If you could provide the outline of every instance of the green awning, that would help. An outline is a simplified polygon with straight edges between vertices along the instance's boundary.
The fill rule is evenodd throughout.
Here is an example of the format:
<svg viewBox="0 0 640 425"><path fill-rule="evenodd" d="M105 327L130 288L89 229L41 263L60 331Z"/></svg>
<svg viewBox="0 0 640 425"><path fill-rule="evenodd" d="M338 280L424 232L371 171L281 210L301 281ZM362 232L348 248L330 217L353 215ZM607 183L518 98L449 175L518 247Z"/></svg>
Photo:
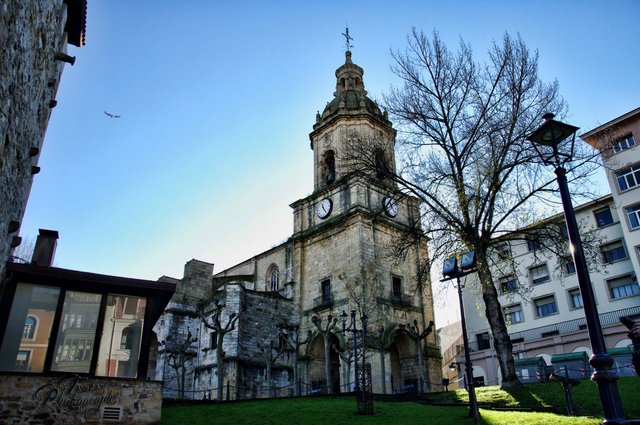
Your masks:
<svg viewBox="0 0 640 425"><path fill-rule="evenodd" d="M546 363L543 357L535 357L533 358L518 359L514 361L514 365L517 367L518 366L529 366L531 365L546 366Z"/></svg>
<svg viewBox="0 0 640 425"><path fill-rule="evenodd" d="M555 363L571 361L587 361L588 359L586 352L579 352L575 353L571 353L555 355L551 358L551 363Z"/></svg>
<svg viewBox="0 0 640 425"><path fill-rule="evenodd" d="M632 355L632 350L628 347L622 347L620 348L612 348L607 350L607 353L612 356L617 355Z"/></svg>

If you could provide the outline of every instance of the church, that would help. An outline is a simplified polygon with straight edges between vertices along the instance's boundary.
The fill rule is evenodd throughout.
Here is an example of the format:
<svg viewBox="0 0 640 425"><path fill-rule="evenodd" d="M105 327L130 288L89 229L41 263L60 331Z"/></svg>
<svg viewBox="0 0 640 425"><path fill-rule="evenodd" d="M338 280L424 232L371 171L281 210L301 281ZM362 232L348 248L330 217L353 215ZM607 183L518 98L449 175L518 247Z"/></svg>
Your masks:
<svg viewBox="0 0 640 425"><path fill-rule="evenodd" d="M311 194L290 204L293 211L293 234L283 243L214 275L213 264L195 260L187 262L182 280L163 276L160 280L176 284L176 292L155 328L158 340L156 379L164 382L164 397L204 399L236 399L327 393L351 392L364 385L375 393L427 392L441 389L441 357L432 328L434 317L431 282L424 268L428 255L425 235L416 238L415 225L420 219L420 200L401 192L390 178L357 165L358 148L375 147L374 157L395 171L395 131L385 111L367 96L363 80L364 70L352 61L352 52L347 48L344 63L336 71L335 92L323 111L317 113L310 137L310 147L313 152L314 186ZM410 235L414 241L401 257L392 255L392 245Z"/></svg>

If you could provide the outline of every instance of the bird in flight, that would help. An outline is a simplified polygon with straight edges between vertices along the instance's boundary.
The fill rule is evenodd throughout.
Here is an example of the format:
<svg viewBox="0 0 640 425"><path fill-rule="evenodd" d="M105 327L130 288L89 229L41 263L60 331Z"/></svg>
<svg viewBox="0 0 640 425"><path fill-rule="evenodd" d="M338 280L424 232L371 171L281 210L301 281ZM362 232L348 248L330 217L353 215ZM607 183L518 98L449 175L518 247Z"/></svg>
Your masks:
<svg viewBox="0 0 640 425"><path fill-rule="evenodd" d="M110 113L106 111L104 111L105 112L103 113L111 118L120 118L121 116L122 115L118 115Z"/></svg>

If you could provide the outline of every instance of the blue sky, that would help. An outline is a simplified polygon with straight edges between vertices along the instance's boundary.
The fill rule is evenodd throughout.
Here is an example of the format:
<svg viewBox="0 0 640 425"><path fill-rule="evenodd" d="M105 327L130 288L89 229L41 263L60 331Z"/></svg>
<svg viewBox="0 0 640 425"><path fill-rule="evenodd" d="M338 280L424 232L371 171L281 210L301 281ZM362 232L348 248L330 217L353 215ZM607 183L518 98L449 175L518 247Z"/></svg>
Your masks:
<svg viewBox="0 0 640 425"><path fill-rule="evenodd" d="M308 138L317 112L333 97L335 69L344 62L344 40L341 35L347 21L353 38L353 61L365 69L365 85L371 98L378 99L396 81L390 70L390 50L402 49L413 26L430 33L434 28L454 48L460 37L471 43L477 58L482 58L493 40L499 40L505 31L519 33L531 48L540 50L540 77L546 82L557 78L570 110L567 121L586 131L639 106L640 90L639 78L640 1L589 1L328 1L162 1L88 0L87 46L69 49L78 61L65 69L40 159L41 173L36 175L21 232L23 238L36 237L39 228L56 229L61 233L55 263L59 267L149 279L167 275L181 278L184 262L194 258L214 263L217 272L285 240L293 231L290 204L313 190L312 157ZM121 119L110 119L104 111L122 115Z"/></svg>

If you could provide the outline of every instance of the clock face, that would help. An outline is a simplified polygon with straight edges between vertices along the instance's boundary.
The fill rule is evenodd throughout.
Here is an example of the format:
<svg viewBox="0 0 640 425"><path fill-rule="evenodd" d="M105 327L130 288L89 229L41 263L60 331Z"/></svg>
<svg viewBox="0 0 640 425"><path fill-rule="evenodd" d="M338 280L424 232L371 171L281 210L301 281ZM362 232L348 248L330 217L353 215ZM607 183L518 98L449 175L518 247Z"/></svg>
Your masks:
<svg viewBox="0 0 640 425"><path fill-rule="evenodd" d="M317 209L317 214L319 218L324 219L328 217L331 213L332 209L332 200L329 198L325 198L318 204Z"/></svg>
<svg viewBox="0 0 640 425"><path fill-rule="evenodd" d="M383 207L386 214L390 217L396 217L398 212L398 207L397 203L393 198L389 197L385 197L384 199L383 197Z"/></svg>

